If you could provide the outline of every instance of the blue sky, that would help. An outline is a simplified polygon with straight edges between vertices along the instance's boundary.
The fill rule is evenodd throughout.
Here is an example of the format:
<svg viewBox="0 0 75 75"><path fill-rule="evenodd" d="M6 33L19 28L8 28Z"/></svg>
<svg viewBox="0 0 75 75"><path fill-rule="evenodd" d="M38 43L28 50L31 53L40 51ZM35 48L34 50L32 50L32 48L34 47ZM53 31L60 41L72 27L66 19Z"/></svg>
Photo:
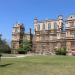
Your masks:
<svg viewBox="0 0 75 75"><path fill-rule="evenodd" d="M48 18L51 19L49 18L54 19L56 19L58 15L63 15L64 17L65 18L72 14L75 15L75 0L0 0L0 33L2 33L3 37L4 38L8 40L9 41L11 41L12 28L16 22L24 23L26 33L27 32L29 32L29 28L32 28L32 32L34 28L32 27L34 27L33 24L34 17L37 16L39 20L40 19L44 19Z"/></svg>

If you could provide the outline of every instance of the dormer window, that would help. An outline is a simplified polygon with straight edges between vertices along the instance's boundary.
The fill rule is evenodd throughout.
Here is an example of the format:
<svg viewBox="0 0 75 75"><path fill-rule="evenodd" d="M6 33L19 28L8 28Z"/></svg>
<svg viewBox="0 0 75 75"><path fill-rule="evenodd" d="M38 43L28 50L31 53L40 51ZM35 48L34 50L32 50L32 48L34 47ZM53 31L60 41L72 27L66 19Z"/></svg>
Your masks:
<svg viewBox="0 0 75 75"><path fill-rule="evenodd" d="M70 22L70 27L74 27L74 22L72 22L74 21Z"/></svg>
<svg viewBox="0 0 75 75"><path fill-rule="evenodd" d="M72 16L71 17L72 19Z"/></svg>

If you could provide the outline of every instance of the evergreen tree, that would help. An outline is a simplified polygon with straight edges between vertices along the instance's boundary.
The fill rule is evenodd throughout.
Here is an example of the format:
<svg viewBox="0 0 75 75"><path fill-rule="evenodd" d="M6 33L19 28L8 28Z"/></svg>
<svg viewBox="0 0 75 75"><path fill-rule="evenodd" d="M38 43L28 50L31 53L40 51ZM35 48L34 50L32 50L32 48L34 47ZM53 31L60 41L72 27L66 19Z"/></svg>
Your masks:
<svg viewBox="0 0 75 75"><path fill-rule="evenodd" d="M31 46L31 42L27 40L24 40L22 44L21 42L21 47L18 49L17 49L19 53L28 53L26 52L31 51L32 47Z"/></svg>
<svg viewBox="0 0 75 75"><path fill-rule="evenodd" d="M11 51L10 48L10 47L6 41L7 40L2 40L0 37L0 53L9 53Z"/></svg>

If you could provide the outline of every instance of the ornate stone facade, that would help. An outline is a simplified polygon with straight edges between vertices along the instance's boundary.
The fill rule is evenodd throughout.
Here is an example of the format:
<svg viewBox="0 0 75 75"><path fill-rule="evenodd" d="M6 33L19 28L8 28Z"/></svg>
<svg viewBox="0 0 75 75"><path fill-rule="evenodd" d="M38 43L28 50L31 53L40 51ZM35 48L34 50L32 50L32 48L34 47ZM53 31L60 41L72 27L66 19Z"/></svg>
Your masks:
<svg viewBox="0 0 75 75"><path fill-rule="evenodd" d="M17 24L13 27L12 36L12 53L17 53L16 48L17 50L20 46L21 48L21 44L23 41L24 29L25 31L23 24Z"/></svg>
<svg viewBox="0 0 75 75"><path fill-rule="evenodd" d="M39 21L36 17L34 20L34 24L35 32L33 46L34 44L33 49L34 51L38 53L45 54L43 53L47 54L46 53L50 54L48 53L52 54L56 48L59 48L66 47L69 55L69 51L71 54L74 53L75 49L74 44L75 46L75 17L73 16L69 16L67 20L66 21L65 23L62 16L58 16L57 20L50 19L49 21L49 19L41 21ZM64 29L64 26L66 22L66 29Z"/></svg>
<svg viewBox="0 0 75 75"><path fill-rule="evenodd" d="M75 55L75 16L71 15L70 15L66 21L66 47L69 55L72 55L70 54Z"/></svg>
<svg viewBox="0 0 75 75"><path fill-rule="evenodd" d="M31 40L32 42L32 46L33 52L37 53L46 54L54 54L54 50L57 48L61 48L66 47L67 51L68 56L69 55L73 55L71 54L75 55L75 16L72 15L68 17L66 21L65 22L62 16L58 16L58 18L56 20L52 19L48 19L40 21L36 18L34 20L34 31L35 29L34 33L35 32L32 39L32 36L31 31L30 29L30 33L26 33L24 32L25 28L24 28L23 24L17 24L13 27L12 36L12 52L15 53L16 53L16 49L20 47L21 46L20 43L24 41L22 40L28 39L26 40Z"/></svg>
<svg viewBox="0 0 75 75"><path fill-rule="evenodd" d="M22 40L26 40L30 41L31 40L31 36L30 33L26 33L24 32L25 30L24 25L19 23L18 23L13 27L12 34L12 44L11 48L12 46L12 51L10 52L15 53L17 53L17 50L15 50L23 46L22 45L21 43L24 41Z"/></svg>

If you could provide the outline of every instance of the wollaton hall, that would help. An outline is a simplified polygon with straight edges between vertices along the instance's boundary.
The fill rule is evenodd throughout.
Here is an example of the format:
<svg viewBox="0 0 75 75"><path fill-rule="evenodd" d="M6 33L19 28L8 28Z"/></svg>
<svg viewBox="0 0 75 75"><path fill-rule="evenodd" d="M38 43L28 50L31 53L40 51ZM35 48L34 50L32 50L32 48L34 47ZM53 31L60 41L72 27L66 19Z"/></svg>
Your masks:
<svg viewBox="0 0 75 75"><path fill-rule="evenodd" d="M18 23L14 25L12 32L12 52L13 52L15 53L17 48L21 47L20 46L20 43L24 41L23 40L27 39L28 40L32 40L32 51L36 53L46 54L50 54L53 53L56 48L61 48L66 47L68 54L72 54L75 53L75 17L74 15L70 15L65 21L62 16L58 16L57 19L48 19L39 21L38 18L35 18L34 21L34 34L31 34L31 32L29 33L25 33L24 31L25 29L23 24Z"/></svg>

